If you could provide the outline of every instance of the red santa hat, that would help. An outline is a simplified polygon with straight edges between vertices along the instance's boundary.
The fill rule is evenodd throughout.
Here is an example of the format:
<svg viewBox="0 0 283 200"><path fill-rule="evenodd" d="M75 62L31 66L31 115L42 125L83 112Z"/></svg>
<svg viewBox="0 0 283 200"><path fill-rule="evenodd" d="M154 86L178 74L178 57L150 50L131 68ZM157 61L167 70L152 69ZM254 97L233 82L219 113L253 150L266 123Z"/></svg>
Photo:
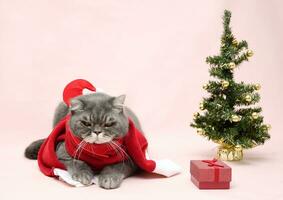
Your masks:
<svg viewBox="0 0 283 200"><path fill-rule="evenodd" d="M159 174L168 177L180 173L180 167L171 161L166 159L164 160L155 160L148 158L147 149L148 144L146 139L142 133L137 129L131 119L129 119L129 129L127 133L124 137L114 141L121 153L117 154L117 149L106 144L94 144L88 143L79 153L79 159L84 161L94 169L92 170L101 170L104 166L124 161L125 160L129 160L133 162L141 169L147 172ZM56 153L56 145L58 142L65 141L66 149L69 154L73 157L78 156L77 148L81 141L82 140L73 134L69 126L69 122L71 115L69 114L57 124L51 133L45 140L40 149L38 155L38 164L41 172L48 176L54 177L58 177L71 185L80 186L81 184L73 180L72 180L65 167L58 159ZM63 100L69 107L70 103L70 100L75 97L83 94L83 89L87 89L95 92L96 88L88 81L82 79L78 79L69 83L65 88L63 94ZM94 178L93 182L96 182Z"/></svg>

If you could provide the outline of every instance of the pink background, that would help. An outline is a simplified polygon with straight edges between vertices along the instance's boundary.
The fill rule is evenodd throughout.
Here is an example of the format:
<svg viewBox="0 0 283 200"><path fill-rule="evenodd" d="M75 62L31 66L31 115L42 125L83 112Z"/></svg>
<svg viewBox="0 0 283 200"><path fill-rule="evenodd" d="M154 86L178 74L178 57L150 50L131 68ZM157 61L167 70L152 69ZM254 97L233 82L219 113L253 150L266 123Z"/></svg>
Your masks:
<svg viewBox="0 0 283 200"><path fill-rule="evenodd" d="M246 0L188 1L153 0L149 1L111 0L102 1L92 0L0 0L0 103L1 107L0 124L0 150L1 154L0 175L0 200L15 199L50 199L54 197L73 199L92 199L105 198L113 199L128 198L143 199L147 198L222 199L282 199L283 176L282 135L281 131L282 117L282 71L283 2L274 0L266 1ZM169 157L183 167L183 174L169 179L163 179L144 174L125 180L121 188L113 191L106 191L94 186L86 188L71 188L50 178L45 177L39 172L36 162L24 159L23 154L24 148L33 140L47 136L50 132L53 112L56 105L61 99L62 89L69 81L76 78L85 78L112 95L127 94L126 104L136 111L140 118L150 143L151 154L157 158ZM272 139L263 146L245 152L245 160L229 163L233 170L232 188L228 191L198 191L189 180L189 159L207 159L213 157L216 145L197 135L189 125L201 99L205 94L201 86L209 80L208 65L204 62L206 56L218 53L222 28L221 17L225 8L232 10L232 25L235 36L248 41L255 54L253 58L236 70L236 80L262 84L260 104L263 108L264 119L274 127L271 131Z"/></svg>

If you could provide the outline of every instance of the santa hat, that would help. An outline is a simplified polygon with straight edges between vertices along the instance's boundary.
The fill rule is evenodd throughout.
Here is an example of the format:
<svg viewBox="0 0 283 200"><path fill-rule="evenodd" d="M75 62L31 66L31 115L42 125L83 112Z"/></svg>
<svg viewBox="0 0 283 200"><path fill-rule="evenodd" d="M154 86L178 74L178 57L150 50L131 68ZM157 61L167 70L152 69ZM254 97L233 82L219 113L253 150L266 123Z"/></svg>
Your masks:
<svg viewBox="0 0 283 200"><path fill-rule="evenodd" d="M163 175L169 177L180 173L181 168L171 161L166 159L162 160L156 160L150 159L147 153L147 148L148 144L146 139L142 133L137 129L131 119L129 119L129 129L126 135L122 138L115 141L121 150L131 158L124 157L123 154L117 154L115 149L109 149L109 145L101 144L87 144L81 152L79 158L87 163L95 170L100 170L105 166L119 162L121 162L127 158L134 162L139 168L147 172ZM40 148L38 155L38 162L40 170L46 175L49 176L57 177L70 184L76 186L83 186L79 182L72 180L65 167L58 159L56 153L56 144L61 141L65 141L65 146L67 151L72 157L76 156L78 146L81 140L72 133L69 126L70 115L68 115L59 122ZM85 88L96 93L96 88L88 81L82 79L78 79L69 83L65 88L63 94L63 101L69 106L72 98L82 95ZM96 184L96 177L92 182Z"/></svg>

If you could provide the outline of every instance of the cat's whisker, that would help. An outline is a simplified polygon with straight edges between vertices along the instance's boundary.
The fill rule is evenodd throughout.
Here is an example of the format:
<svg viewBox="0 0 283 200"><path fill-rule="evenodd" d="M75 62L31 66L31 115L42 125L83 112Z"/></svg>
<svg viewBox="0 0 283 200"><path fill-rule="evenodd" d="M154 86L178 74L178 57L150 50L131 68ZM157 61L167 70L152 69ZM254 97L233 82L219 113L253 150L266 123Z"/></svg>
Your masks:
<svg viewBox="0 0 283 200"><path fill-rule="evenodd" d="M84 149L84 148L87 144L87 142L84 142L81 148L81 149L80 153L79 151L78 160L81 154Z"/></svg>
<svg viewBox="0 0 283 200"><path fill-rule="evenodd" d="M87 140L89 140L87 139L92 137L90 136L88 136L84 138L80 144L81 144L78 148L78 150L81 149L81 152L80 150L77 158L79 159L79 158L81 154L84 149L84 147L88 144Z"/></svg>
<svg viewBox="0 0 283 200"><path fill-rule="evenodd" d="M117 147L113 145L111 140L108 144L115 150L116 154L121 156L122 158L123 168L125 165L125 160L126 160L124 155L120 150L116 148Z"/></svg>
<svg viewBox="0 0 283 200"><path fill-rule="evenodd" d="M79 143L77 150L76 150L74 158L77 159L79 159L79 157L84 148L84 147L87 143L83 140Z"/></svg>
<svg viewBox="0 0 283 200"><path fill-rule="evenodd" d="M123 168L125 165L125 164L129 158L129 156L127 154L126 155L124 151L121 151L121 147L120 147L116 144L117 143L113 144L115 142L111 141L112 142L112 145L116 146L117 150L119 151L122 158Z"/></svg>
<svg viewBox="0 0 283 200"><path fill-rule="evenodd" d="M80 149L82 152L83 148L82 147L84 146L84 142L86 141L82 140L78 145L78 146L75 152L74 159L78 158L77 157L77 155ZM73 137L74 139L74 137L71 133L71 137Z"/></svg>
<svg viewBox="0 0 283 200"><path fill-rule="evenodd" d="M128 153L124 151L118 144L113 141L110 142L118 148L118 149L122 151L124 155L129 159L126 160L128 160L133 164L134 163L130 156L127 154Z"/></svg>
<svg viewBox="0 0 283 200"><path fill-rule="evenodd" d="M111 143L107 143L108 147L109 145L110 147L111 148L115 151L116 155L120 154L120 153Z"/></svg>
<svg viewBox="0 0 283 200"><path fill-rule="evenodd" d="M76 156L80 148L80 147L84 141L83 140L79 143L74 155L74 159L76 159Z"/></svg>

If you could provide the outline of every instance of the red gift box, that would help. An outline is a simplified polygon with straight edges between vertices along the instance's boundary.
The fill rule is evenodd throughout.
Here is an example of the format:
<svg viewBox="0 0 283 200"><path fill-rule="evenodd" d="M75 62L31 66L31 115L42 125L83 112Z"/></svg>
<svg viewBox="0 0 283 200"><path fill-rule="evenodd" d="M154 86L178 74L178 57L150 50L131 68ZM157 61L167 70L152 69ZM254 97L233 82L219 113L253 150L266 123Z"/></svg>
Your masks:
<svg viewBox="0 0 283 200"><path fill-rule="evenodd" d="M212 159L214 160L192 160L190 161L190 165L191 181L200 189L228 189L230 188L231 176L231 169L228 165L223 162L216 159Z"/></svg>

